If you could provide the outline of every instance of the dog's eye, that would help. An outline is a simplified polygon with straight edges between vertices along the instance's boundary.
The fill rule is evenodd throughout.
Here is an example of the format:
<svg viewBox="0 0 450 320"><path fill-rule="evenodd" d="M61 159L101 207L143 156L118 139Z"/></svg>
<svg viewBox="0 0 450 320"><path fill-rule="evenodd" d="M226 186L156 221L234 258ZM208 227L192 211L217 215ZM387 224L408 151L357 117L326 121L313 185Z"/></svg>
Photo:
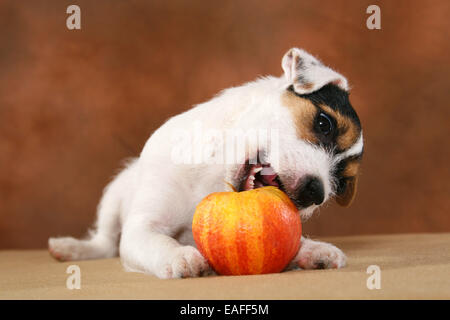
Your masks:
<svg viewBox="0 0 450 320"><path fill-rule="evenodd" d="M321 133L326 136L328 136L333 130L333 124L331 120L326 114L322 113L320 113L317 119L317 127L320 132Z"/></svg>

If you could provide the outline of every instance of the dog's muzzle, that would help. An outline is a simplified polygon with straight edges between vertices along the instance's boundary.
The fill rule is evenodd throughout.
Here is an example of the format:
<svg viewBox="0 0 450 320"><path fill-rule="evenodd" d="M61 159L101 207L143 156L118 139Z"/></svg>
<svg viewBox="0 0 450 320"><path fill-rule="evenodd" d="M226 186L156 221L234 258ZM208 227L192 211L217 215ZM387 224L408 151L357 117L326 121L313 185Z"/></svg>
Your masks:
<svg viewBox="0 0 450 320"><path fill-rule="evenodd" d="M306 176L298 189L298 194L297 201L304 209L314 204L319 206L324 200L324 187L322 181L318 177L312 176Z"/></svg>

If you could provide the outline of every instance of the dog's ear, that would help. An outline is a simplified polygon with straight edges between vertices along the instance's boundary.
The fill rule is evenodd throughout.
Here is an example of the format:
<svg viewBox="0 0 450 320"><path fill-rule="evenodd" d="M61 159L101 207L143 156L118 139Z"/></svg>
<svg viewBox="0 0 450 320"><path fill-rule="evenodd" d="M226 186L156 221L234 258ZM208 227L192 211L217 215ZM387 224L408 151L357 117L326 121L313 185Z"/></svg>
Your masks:
<svg viewBox="0 0 450 320"><path fill-rule="evenodd" d="M343 90L348 91L348 83L345 77L333 70L325 66L317 59L302 49L292 48L284 56L282 60L282 66L285 76L289 83L298 94L308 94L318 90L324 86L330 83L337 85Z"/></svg>
<svg viewBox="0 0 450 320"><path fill-rule="evenodd" d="M336 196L336 202L340 205L344 207L349 207L355 198L358 180L358 176L354 176L356 177L348 178L344 191L340 194Z"/></svg>

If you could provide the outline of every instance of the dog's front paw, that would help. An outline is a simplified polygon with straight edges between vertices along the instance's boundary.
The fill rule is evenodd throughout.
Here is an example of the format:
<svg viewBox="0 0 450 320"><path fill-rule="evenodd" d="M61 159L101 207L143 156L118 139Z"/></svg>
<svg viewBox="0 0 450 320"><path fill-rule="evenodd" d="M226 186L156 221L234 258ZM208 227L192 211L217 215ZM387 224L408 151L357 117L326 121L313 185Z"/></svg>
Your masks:
<svg viewBox="0 0 450 320"><path fill-rule="evenodd" d="M173 252L171 252L161 267L161 270L158 270L157 275L161 278L167 279L174 278L196 277L211 274L212 272L211 268L206 260L197 249L191 246L177 247Z"/></svg>
<svg viewBox="0 0 450 320"><path fill-rule="evenodd" d="M323 269L340 268L345 267L347 259L345 255L340 249L333 245L328 243L316 241L308 239L302 239L302 244L300 249L297 255L294 260L294 263L299 267L303 269Z"/></svg>

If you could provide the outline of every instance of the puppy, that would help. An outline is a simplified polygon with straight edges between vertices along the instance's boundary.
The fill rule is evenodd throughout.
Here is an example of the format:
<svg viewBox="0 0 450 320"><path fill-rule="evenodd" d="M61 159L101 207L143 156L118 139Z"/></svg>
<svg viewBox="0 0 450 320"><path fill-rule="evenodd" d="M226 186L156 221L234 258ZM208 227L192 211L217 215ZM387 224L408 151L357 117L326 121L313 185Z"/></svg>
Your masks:
<svg viewBox="0 0 450 320"><path fill-rule="evenodd" d="M340 205L349 206L355 195L359 165L363 151L363 139L360 121L349 101L347 80L340 74L325 66L317 59L301 49L293 48L284 55L282 62L284 77L265 77L238 87L228 89L212 99L170 119L150 136L139 158L131 160L106 188L99 205L96 226L87 239L80 240L69 237L49 238L49 251L56 258L63 261L72 260L108 258L120 254L122 264L127 271L142 272L162 278L196 277L209 272L209 265L196 248L192 237L191 224L196 205L208 194L227 190L227 181L240 191L270 185L277 186L286 193L297 206L303 221L312 215L315 209L334 196ZM346 257L342 251L331 244L302 238L301 247L287 269L297 267L305 269L345 267Z"/></svg>

